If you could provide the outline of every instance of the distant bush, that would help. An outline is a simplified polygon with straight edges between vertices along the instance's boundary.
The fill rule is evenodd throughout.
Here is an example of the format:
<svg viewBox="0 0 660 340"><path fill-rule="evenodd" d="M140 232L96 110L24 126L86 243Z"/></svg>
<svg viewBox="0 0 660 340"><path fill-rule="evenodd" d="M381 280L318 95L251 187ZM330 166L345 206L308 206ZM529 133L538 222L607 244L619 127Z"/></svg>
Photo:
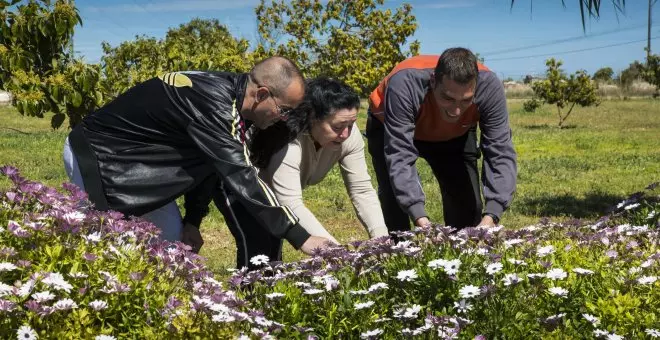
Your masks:
<svg viewBox="0 0 660 340"><path fill-rule="evenodd" d="M523 108L525 112L534 112L539 108L542 103L538 100L535 98L531 98L533 99L528 100L523 103Z"/></svg>

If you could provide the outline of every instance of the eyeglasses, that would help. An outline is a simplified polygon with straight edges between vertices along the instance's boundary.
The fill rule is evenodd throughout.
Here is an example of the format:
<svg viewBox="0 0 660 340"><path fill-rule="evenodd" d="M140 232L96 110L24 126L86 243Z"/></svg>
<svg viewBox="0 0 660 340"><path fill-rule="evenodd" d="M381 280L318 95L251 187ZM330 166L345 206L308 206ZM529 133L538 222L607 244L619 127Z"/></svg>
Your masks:
<svg viewBox="0 0 660 340"><path fill-rule="evenodd" d="M282 119L286 119L291 113L294 109L294 108L287 107L283 107L279 105L273 94L273 91L267 86L261 85L257 83L256 85L259 87L264 87L268 90L270 95L269 96L273 101L280 117Z"/></svg>
<svg viewBox="0 0 660 340"><path fill-rule="evenodd" d="M289 118L288 117L294 109L292 108L286 107L282 107L279 105L278 104L271 92L271 97L278 111L279 116L283 119Z"/></svg>

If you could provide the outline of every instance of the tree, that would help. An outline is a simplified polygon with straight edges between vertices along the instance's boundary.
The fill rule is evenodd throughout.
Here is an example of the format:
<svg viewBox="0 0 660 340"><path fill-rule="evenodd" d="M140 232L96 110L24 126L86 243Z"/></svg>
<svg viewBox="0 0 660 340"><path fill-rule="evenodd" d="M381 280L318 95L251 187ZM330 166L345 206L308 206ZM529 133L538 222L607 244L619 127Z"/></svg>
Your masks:
<svg viewBox="0 0 660 340"><path fill-rule="evenodd" d="M629 89L632 85L634 81L641 79L643 73L645 68L643 64L638 61L635 61L629 65L629 67L622 71L618 79L620 86L625 89Z"/></svg>
<svg viewBox="0 0 660 340"><path fill-rule="evenodd" d="M614 72L612 68L610 67L603 67L605 68L601 68L595 72L593 76L593 80L601 82L611 82L613 78Z"/></svg>
<svg viewBox="0 0 660 340"><path fill-rule="evenodd" d="M261 40L255 52L260 57L276 54L288 57L295 61L307 77L326 76L339 79L356 89L360 95L367 95L391 70L396 64L410 56L418 54L419 41L410 42L407 52L401 49L418 28L410 4L404 4L395 11L381 8L385 0L356 0L352 1L338 0L275 0L266 5L266 0L262 0L255 10L258 22L258 30Z"/></svg>
<svg viewBox="0 0 660 340"><path fill-rule="evenodd" d="M577 104L578 105L585 107L599 104L599 99L596 93L596 88L593 84L588 74L583 70L578 71L568 77L566 76L561 68L562 62L551 58L546 61L546 79L532 83L532 87L536 97L546 103L556 105L559 119L559 125L560 129ZM568 106L568 110L565 114L561 111L566 109Z"/></svg>
<svg viewBox="0 0 660 340"><path fill-rule="evenodd" d="M116 47L111 47L106 41L102 44L104 55L102 59L105 78L103 82L104 90L109 97L114 97L136 84L166 72L188 70L214 70L240 72L247 71L253 59L248 51L249 43L244 39L235 39L228 30L215 19L211 20L194 19L188 23L180 25L178 28L169 30L164 40L159 40L153 37L137 36L135 40L124 42Z"/></svg>
<svg viewBox="0 0 660 340"><path fill-rule="evenodd" d="M660 89L660 54L652 54L647 57L647 63L642 75L644 79L651 84L656 86L656 97Z"/></svg>
<svg viewBox="0 0 660 340"><path fill-rule="evenodd" d="M0 0L0 88L13 93L12 103L22 115L44 117L45 112L54 112L51 122L53 128L60 127L68 114L70 127L76 123L79 115L89 112L98 107L103 96L98 96L95 90L98 79L98 68L75 60L68 53L75 26L82 22L72 0L57 0L53 2L48 0L10 1Z"/></svg>

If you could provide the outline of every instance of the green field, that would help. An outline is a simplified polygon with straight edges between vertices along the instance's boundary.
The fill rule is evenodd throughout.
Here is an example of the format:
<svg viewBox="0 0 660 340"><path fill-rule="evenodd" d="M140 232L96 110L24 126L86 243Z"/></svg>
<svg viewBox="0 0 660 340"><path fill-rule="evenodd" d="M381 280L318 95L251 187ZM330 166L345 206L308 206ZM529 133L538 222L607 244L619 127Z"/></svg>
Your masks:
<svg viewBox="0 0 660 340"><path fill-rule="evenodd" d="M535 223L544 215L557 220L575 218L593 218L606 212L608 208L654 181L660 180L660 100L645 99L628 101L605 101L597 108L576 108L564 129L557 129L557 116L554 107L546 106L534 113L523 112L521 101L510 100L509 107L519 170L517 192L511 207L502 218L502 225L513 228ZM16 165L27 178L56 186L67 180L62 165L61 151L67 130L52 131L49 126L50 119L22 117L12 107L0 107L0 164ZM367 238L356 217L337 168L320 184L307 189L304 194L306 204L339 241L346 242ZM206 243L201 254L208 258L210 267L223 274L225 268L234 267L234 242L219 213L214 207L211 214L204 221L202 228ZM421 164L419 168L427 198L427 210L434 221L442 222L441 202L438 185L426 164ZM303 256L287 245L284 254L284 260L295 260ZM365 117L363 109L359 123L364 129ZM8 180L1 179L0 187L7 188Z"/></svg>

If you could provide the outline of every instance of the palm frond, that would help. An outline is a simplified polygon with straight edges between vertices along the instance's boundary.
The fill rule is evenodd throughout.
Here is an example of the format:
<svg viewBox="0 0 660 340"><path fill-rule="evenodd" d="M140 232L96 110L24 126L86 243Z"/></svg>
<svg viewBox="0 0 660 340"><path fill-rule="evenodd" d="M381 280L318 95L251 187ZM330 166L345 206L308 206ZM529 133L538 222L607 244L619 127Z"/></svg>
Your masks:
<svg viewBox="0 0 660 340"><path fill-rule="evenodd" d="M586 20L590 18L598 19L600 17L602 0L577 0L579 4L580 8L581 18L583 30L586 30ZM625 13L625 6L626 0L610 0L615 10L615 14L617 15L617 21L619 13ZM511 0L511 10L513 7L516 0ZM565 0L561 0L562 6L566 7L566 3ZM531 3L535 0L530 0Z"/></svg>

